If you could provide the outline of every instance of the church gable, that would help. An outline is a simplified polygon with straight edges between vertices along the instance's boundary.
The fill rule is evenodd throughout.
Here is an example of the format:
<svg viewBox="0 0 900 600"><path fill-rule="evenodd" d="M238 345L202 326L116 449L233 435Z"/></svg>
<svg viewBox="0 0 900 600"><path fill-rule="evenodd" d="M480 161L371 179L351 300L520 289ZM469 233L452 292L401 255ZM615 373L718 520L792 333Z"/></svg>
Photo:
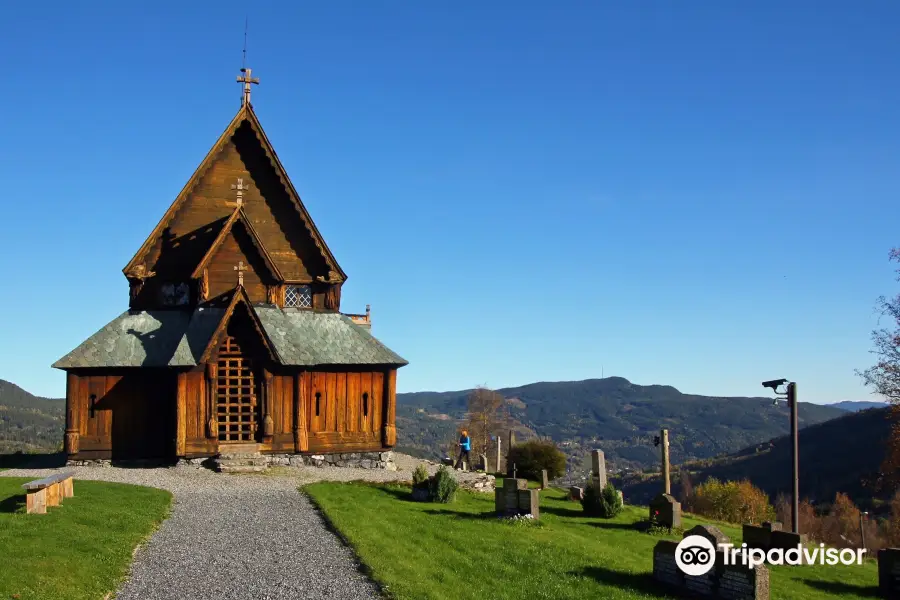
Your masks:
<svg viewBox="0 0 900 600"><path fill-rule="evenodd" d="M254 242L253 234L240 224L229 228L214 247L202 265L198 265L196 274L200 280L206 277L208 289L203 300L216 297L232 289L241 281L251 302L267 302L269 298L269 289L279 285L278 272L273 270L273 266L267 261L266 256Z"/></svg>
<svg viewBox="0 0 900 600"><path fill-rule="evenodd" d="M166 282L180 282L190 277L190 272L203 258L235 209L241 207L248 224L264 242L268 257L286 281L301 283L322 282L337 286L347 278L335 260L302 204L263 132L251 107L248 103L241 110L220 138L144 244L123 271L132 283L134 301L134 287L156 289ZM151 294L147 292L142 295L145 303Z"/></svg>

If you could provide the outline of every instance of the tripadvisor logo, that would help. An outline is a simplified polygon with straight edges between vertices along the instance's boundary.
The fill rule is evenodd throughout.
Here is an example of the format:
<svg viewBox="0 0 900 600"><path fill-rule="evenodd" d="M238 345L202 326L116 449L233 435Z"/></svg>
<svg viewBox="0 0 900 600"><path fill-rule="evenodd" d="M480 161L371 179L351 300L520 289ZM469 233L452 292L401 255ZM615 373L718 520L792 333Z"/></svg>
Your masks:
<svg viewBox="0 0 900 600"><path fill-rule="evenodd" d="M732 543L721 543L717 545L722 553L724 565L736 565L741 564L752 568L767 563L773 565L791 565L816 564L834 566L838 564L849 565L861 565L867 549L850 549L826 548L824 544L819 544L818 548L808 548L799 543L796 547L786 549L774 548L767 551L760 548L748 548L746 543L736 548ZM708 538L696 534L683 538L676 548L675 555L676 566L686 575L699 576L708 573L715 565L716 548Z"/></svg>

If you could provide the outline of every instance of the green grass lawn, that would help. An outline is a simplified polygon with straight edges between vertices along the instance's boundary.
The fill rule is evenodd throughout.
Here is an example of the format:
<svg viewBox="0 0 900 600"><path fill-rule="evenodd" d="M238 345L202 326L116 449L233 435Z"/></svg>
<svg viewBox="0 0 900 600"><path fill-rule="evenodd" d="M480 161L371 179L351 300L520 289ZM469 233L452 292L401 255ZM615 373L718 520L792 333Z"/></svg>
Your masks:
<svg viewBox="0 0 900 600"><path fill-rule="evenodd" d="M628 507L616 519L584 518L580 504L568 501L564 491L552 489L542 493L540 526L519 526L500 523L493 515L493 495L461 492L453 504L414 503L408 498L410 488L398 485L375 485L320 482L303 488L354 548L373 576L396 599L593 598L616 599L671 598L651 580L653 545L662 538L635 530L634 524L646 518L646 508ZM873 559L862 566L770 566L771 598L803 600L871 598L877 586L877 566ZM732 541L741 544L739 528L717 524ZM702 522L685 517L685 529Z"/></svg>
<svg viewBox="0 0 900 600"><path fill-rule="evenodd" d="M162 490L120 484L75 480L74 497L64 499L62 506L48 508L48 514L25 515L25 497L20 485L32 479L0 477L0 555L2 562L0 569L0 600L102 599L106 594L115 590L130 565L134 548L150 534L167 515L171 501L171 493Z"/></svg>

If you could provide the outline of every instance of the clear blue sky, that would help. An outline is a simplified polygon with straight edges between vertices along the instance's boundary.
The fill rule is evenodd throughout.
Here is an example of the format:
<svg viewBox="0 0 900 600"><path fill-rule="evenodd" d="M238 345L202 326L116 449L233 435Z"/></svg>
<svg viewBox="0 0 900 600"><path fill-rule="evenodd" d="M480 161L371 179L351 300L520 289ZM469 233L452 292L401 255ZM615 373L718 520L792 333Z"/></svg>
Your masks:
<svg viewBox="0 0 900 600"><path fill-rule="evenodd" d="M900 2L754 2L415 2L256 3L250 14L249 63L263 83L254 89L254 105L297 189L348 277L342 309L360 313L371 302L376 335L412 363L399 373L399 391L444 390L616 375L708 395L761 395L763 378L797 379L804 399L821 402L869 398L853 370L868 367L875 298L898 290L887 251L900 243L900 36ZM4 84L0 179L5 213L0 228L0 376L41 395L64 395L64 374L48 366L127 307L127 283L121 272L237 109L244 19L251 2L207 2L9 3L4 9Z"/></svg>

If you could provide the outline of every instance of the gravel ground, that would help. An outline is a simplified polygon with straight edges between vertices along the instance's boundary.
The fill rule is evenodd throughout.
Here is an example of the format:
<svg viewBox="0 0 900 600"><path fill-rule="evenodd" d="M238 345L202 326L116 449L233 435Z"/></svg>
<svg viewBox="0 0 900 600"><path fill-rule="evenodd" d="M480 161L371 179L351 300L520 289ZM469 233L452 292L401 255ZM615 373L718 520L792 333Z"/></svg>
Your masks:
<svg viewBox="0 0 900 600"><path fill-rule="evenodd" d="M76 467L64 469L75 473L75 479L112 481L161 488L171 491L175 496L172 515L136 554L131 574L117 595L116 600L175 600L189 597L197 600L294 599L353 599L381 597L375 585L361 573L353 552L328 530L321 516L297 487L316 480L348 481L353 480L385 481L408 480L419 459L394 453L397 471L328 467L274 468L266 475L222 475L203 468L187 466L161 468ZM43 477L63 469L14 469L0 472L0 476ZM475 477L474 473L456 473L462 482ZM426 463L432 473L438 468L433 463Z"/></svg>

